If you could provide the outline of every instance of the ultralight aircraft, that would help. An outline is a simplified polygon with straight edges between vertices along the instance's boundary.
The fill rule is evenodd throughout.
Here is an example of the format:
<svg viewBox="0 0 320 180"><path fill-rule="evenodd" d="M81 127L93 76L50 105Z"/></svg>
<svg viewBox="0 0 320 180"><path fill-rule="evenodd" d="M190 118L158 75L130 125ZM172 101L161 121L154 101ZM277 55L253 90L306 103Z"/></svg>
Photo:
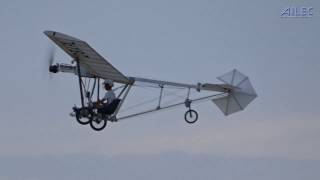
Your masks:
<svg viewBox="0 0 320 180"><path fill-rule="evenodd" d="M94 130L99 131L104 129L108 122L117 122L121 120L161 110L172 108L177 106L184 105L187 109L184 115L185 121L190 124L195 123L198 119L198 114L195 110L191 108L192 103L204 100L210 100L217 105L224 115L228 115L245 109L249 103L255 99L257 95L250 82L249 78L235 69L217 78L222 84L203 83L189 84L173 82L143 78L127 76L122 73L118 70L99 54L86 42L74 37L61 33L53 31L45 31L44 34L50 38L53 42L69 55L72 57L71 64L58 63L53 65L53 51L50 52L48 57L49 65L49 71L52 73L64 72L65 73L72 73L78 76L78 80L80 93L81 103L80 107L73 107L73 113L79 123L84 125L89 124ZM159 94L156 106L149 109L136 112L123 116L117 116L131 89L137 87L138 82L148 84L159 89ZM119 85L118 89L120 90L112 104L107 114L102 114L98 112L99 104L94 102L93 94L96 94L96 99L99 103L100 80L107 80L111 80ZM179 88L185 90L185 97L183 101L175 102L165 106L162 102L164 90L168 88ZM190 97L190 90L198 92L212 92L213 94L195 98ZM90 79L92 83L90 85Z"/></svg>

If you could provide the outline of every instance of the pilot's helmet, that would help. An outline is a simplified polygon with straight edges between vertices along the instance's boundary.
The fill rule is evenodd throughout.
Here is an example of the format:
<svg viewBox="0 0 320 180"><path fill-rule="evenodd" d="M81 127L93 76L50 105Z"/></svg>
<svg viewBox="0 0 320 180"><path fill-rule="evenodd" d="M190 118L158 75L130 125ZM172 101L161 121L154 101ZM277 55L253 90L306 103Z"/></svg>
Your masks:
<svg viewBox="0 0 320 180"><path fill-rule="evenodd" d="M103 84L105 84L106 86L106 84L112 87L114 84L112 80L108 79L104 80Z"/></svg>

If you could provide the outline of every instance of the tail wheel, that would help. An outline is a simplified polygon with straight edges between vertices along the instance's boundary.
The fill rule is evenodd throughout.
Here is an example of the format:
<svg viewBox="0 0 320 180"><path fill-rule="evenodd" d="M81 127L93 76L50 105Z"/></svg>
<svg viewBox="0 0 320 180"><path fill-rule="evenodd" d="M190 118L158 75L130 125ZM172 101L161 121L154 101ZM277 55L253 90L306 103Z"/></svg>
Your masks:
<svg viewBox="0 0 320 180"><path fill-rule="evenodd" d="M95 131L99 131L103 130L106 126L107 124L107 120L105 119L100 119L96 117L94 118L90 121L90 124L91 128L95 130Z"/></svg>
<svg viewBox="0 0 320 180"><path fill-rule="evenodd" d="M186 122L190 124L191 124L195 123L198 119L198 114L195 110L191 110L191 109L186 112L184 117Z"/></svg>

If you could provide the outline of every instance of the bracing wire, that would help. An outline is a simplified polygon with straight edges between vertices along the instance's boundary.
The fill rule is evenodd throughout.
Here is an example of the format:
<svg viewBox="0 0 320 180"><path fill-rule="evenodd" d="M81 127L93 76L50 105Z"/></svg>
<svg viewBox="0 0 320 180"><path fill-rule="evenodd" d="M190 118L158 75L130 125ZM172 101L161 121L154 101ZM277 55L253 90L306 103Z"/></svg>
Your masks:
<svg viewBox="0 0 320 180"><path fill-rule="evenodd" d="M89 90L91 78L89 78L87 86L87 90Z"/></svg>
<svg viewBox="0 0 320 180"><path fill-rule="evenodd" d="M81 82L83 83L81 83L83 87L84 91L86 91L86 78L81 78Z"/></svg>
<svg viewBox="0 0 320 180"><path fill-rule="evenodd" d="M96 80L97 81L95 77L94 80L91 92L90 99L92 99L94 92L96 84Z"/></svg>
<svg viewBox="0 0 320 180"><path fill-rule="evenodd" d="M142 103L135 104L124 109L119 112L123 113L126 112L130 110L135 109L144 105L152 103L159 100L159 97L155 97L157 98L152 98L152 99L141 102ZM174 99L182 98L186 98L181 96L180 96L175 93L179 93L177 92L187 89L185 88L180 88L176 90L177 91L167 93L164 95L168 97L169 96L174 96L179 97Z"/></svg>

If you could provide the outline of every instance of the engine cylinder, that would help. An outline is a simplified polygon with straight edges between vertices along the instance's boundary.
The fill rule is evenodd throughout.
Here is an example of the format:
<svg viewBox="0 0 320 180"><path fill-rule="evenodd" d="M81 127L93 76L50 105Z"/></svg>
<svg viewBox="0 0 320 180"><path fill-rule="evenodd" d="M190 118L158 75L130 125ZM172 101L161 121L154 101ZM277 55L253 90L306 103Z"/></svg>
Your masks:
<svg viewBox="0 0 320 180"><path fill-rule="evenodd" d="M58 72L58 66L56 65L52 65L50 66L49 67L49 72L56 73Z"/></svg>

